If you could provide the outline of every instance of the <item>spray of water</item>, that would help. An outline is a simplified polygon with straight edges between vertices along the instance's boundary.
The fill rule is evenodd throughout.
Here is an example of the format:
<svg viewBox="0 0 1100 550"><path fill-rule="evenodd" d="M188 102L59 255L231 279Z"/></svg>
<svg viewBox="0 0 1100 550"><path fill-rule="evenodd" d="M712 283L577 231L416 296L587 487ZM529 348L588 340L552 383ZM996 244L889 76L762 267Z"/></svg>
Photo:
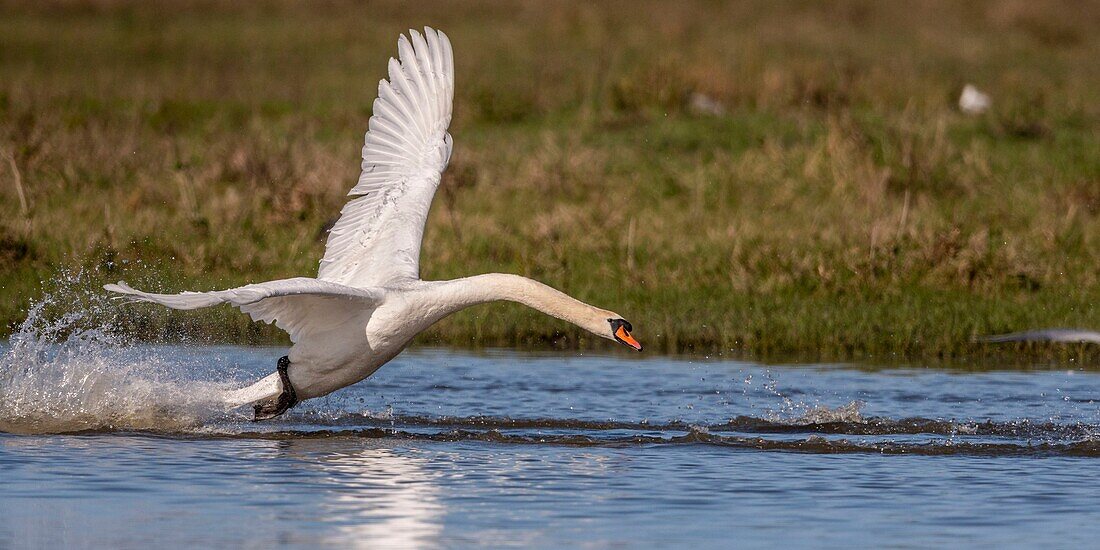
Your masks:
<svg viewBox="0 0 1100 550"><path fill-rule="evenodd" d="M781 403L779 407L768 410L765 419L770 422L799 425L833 423L861 423L866 422L861 412L864 405L862 401L855 400L832 408L823 404L810 404L803 401L796 401L779 390L778 383L771 371L765 371L762 389L768 394L779 399ZM744 381L746 385L751 384L751 376Z"/></svg>
<svg viewBox="0 0 1100 550"><path fill-rule="evenodd" d="M215 416L225 414L217 399L227 389L227 384L193 379L182 365L159 356L154 348L134 346L113 327L115 305L85 282L82 273L60 277L61 285L30 306L26 319L14 333L6 348L0 347L0 432L19 433L62 433L104 430L180 431L199 425Z"/></svg>

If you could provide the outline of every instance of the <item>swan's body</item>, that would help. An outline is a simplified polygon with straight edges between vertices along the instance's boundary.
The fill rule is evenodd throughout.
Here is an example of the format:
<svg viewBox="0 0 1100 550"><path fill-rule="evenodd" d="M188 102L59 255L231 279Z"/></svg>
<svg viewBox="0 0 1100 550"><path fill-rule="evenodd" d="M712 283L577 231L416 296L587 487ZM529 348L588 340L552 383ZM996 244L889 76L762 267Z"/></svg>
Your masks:
<svg viewBox="0 0 1100 550"><path fill-rule="evenodd" d="M274 323L289 333L293 345L280 370L248 387L228 393L224 398L229 407L265 401L275 417L300 400L322 396L367 378L404 349L415 336L445 316L472 305L499 300L516 301L575 324L597 335L642 349L629 333L632 327L617 314L585 304L536 281L513 275L489 274L448 281L420 281L419 253L428 210L453 146L447 130L451 117L454 72L451 46L445 34L426 28L424 35L411 30L411 41L402 36L398 42L401 61L389 60L389 80L381 80L363 150L362 174L329 237L317 278L297 278L265 282L222 291L155 294L138 291L121 282L104 287L134 301L149 301L177 309L195 309L227 302L256 320ZM278 406L269 404L278 397Z"/></svg>

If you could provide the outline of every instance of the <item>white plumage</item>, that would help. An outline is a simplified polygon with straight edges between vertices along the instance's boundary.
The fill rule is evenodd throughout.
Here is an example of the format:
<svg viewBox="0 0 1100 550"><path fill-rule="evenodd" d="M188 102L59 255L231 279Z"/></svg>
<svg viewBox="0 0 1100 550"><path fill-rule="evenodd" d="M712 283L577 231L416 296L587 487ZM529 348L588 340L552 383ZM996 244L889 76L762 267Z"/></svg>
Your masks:
<svg viewBox="0 0 1100 550"><path fill-rule="evenodd" d="M362 152L362 174L348 195L356 197L346 204L330 234L318 278L356 286L380 285L400 280L416 280L419 275L419 251L429 206L451 154L452 140L447 131L451 118L454 83L453 55L450 43L445 34L426 29L425 36L411 30L412 42L401 36L398 43L401 62L391 58L389 64L389 81L382 79Z"/></svg>
<svg viewBox="0 0 1100 550"><path fill-rule="evenodd" d="M178 294L158 294L139 291L122 282L105 285L104 289L124 295L122 299L130 302L143 301L157 303L174 309L187 310L203 308L226 303L238 308L256 321L274 323L290 335L292 342L297 342L303 333L310 326L308 322L312 312L321 309L332 311L376 306L382 300L384 293L376 289L361 289L310 278L293 278L248 285L228 290L204 292L185 292Z"/></svg>
<svg viewBox="0 0 1100 550"><path fill-rule="evenodd" d="M402 35L397 43L400 61L390 58L388 79L380 82L362 153L362 172L328 239L317 278L295 278L258 283L221 291L160 294L138 291L121 282L104 287L126 300L151 302L177 309L197 309L227 302L249 314L253 320L274 323L289 334L293 343L283 379L278 372L224 397L229 407L255 402L281 398L274 414L280 414L297 400L321 396L366 378L404 349L414 336L444 316L471 305L498 300L514 300L573 323L597 335L642 349L629 333L631 326L615 313L590 306L535 281L513 275L489 274L448 281L420 281L419 276L420 247L429 208L452 151L452 140L447 131L451 119L454 88L454 59L448 36L426 27L424 34L410 30L411 40Z"/></svg>

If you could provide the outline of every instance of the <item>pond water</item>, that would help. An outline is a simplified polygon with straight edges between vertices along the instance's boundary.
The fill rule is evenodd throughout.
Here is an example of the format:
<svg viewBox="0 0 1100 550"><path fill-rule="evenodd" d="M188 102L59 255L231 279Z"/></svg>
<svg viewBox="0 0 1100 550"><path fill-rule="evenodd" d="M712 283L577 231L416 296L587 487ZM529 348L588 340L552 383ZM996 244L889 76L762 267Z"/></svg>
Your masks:
<svg viewBox="0 0 1100 550"><path fill-rule="evenodd" d="M476 546L559 547L771 547L780 543L803 546L1087 546L1100 538L1100 377L1071 364L1042 370L971 372L916 368L877 369L838 365L772 365L631 355L474 353L435 349L409 350L366 381L327 397L305 402L275 422L253 423L245 410L221 412L209 396L273 371L282 348L122 345L86 335L59 342L21 335L0 348L0 547L313 547L423 548Z"/></svg>

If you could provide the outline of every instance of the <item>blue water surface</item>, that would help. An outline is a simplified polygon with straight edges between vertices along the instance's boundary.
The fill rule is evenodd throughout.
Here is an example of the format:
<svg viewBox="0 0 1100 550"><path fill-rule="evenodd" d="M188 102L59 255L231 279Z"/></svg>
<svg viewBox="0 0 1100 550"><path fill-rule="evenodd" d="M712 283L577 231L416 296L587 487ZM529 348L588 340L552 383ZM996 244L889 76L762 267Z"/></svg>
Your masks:
<svg viewBox="0 0 1100 550"><path fill-rule="evenodd" d="M837 365L775 365L623 355L476 353L434 349L407 352L365 382L300 406L273 423L251 423L245 411L204 411L205 400L187 393L231 387L272 371L280 348L153 346L95 350L59 357L38 349L34 358L9 346L0 365L12 405L0 412L0 504L0 548L292 547L441 548L479 546L524 548L862 546L1088 547L1100 538L1100 445L1095 444L1100 377L1076 366L1030 371L968 372L917 368L878 369ZM54 396L38 380L51 380Z"/></svg>

